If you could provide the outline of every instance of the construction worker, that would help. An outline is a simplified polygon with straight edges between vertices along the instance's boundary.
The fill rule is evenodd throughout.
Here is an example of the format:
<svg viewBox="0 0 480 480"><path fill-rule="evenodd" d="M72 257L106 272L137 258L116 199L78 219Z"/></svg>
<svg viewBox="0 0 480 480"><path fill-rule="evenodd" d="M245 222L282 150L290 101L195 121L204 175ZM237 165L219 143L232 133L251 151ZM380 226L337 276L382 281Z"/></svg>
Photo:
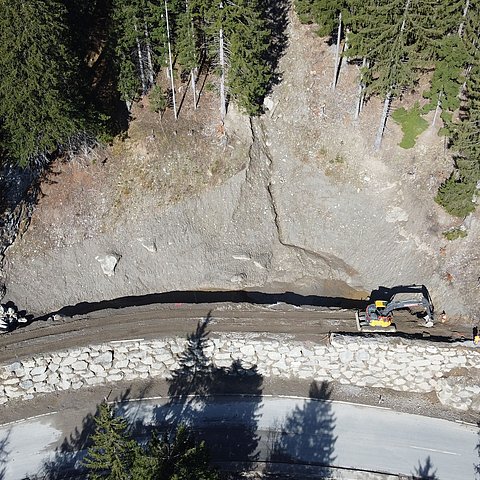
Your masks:
<svg viewBox="0 0 480 480"><path fill-rule="evenodd" d="M473 340L475 345L480 345L480 336L478 330L478 326L474 326L476 327L473 327Z"/></svg>

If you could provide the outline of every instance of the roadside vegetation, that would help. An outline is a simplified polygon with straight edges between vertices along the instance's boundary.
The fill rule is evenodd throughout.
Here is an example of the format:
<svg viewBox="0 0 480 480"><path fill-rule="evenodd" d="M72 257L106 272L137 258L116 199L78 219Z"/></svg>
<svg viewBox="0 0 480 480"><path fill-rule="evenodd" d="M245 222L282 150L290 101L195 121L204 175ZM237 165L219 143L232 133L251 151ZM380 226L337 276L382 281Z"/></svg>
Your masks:
<svg viewBox="0 0 480 480"><path fill-rule="evenodd" d="M110 405L104 403L99 406L99 410L95 420L95 430L90 437L92 444L89 448L83 464L88 473L88 478L92 480L191 480L218 480L219 476L217 472L210 464L207 448L204 442L196 442L191 432L183 425L162 436L153 431L146 441L142 443L134 439L129 432L130 426L124 418L116 415Z"/></svg>
<svg viewBox="0 0 480 480"><path fill-rule="evenodd" d="M85 1L63 0L0 0L0 164L16 163L22 166L47 164L53 157L111 140L127 128L133 103L151 95L150 107L161 116L168 110L177 118L188 88L192 108L201 107L201 94L208 87L218 94L218 121L222 126L229 103L233 103L248 116L263 113L263 100L280 77L277 71L278 62L287 43L285 32L289 3L285 0L166 0L155 2L140 0ZM394 99L401 100L406 92L418 91L420 105L410 110L398 109L391 115L401 123L404 134L401 146L409 149L426 125L422 116L433 111L433 126L441 119L440 134L446 135L454 163L452 173L441 186L435 200L452 215L464 217L475 209L480 182L480 56L478 45L480 26L480 5L469 0L381 0L376 2L352 0L294 0L294 9L302 22L317 24L319 34L336 47L331 85L334 91L342 63L349 62L359 65L358 91L354 116L358 117L367 101L374 96L381 97L383 104L374 147L379 150ZM422 91L418 89L427 79L430 85Z"/></svg>

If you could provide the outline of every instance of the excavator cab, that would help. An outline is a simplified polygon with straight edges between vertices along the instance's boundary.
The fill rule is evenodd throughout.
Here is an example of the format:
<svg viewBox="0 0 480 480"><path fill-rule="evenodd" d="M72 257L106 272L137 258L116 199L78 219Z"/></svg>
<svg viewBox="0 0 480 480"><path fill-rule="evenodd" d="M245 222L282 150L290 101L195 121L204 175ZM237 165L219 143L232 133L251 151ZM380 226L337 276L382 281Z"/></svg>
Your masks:
<svg viewBox="0 0 480 480"><path fill-rule="evenodd" d="M433 324L433 313L434 309L432 301L427 288L423 285L401 285L389 289L382 287L383 298L375 300L366 307L365 313L361 312L356 312L357 327L359 331L366 332L373 332L377 331L386 332L395 332L396 328L393 322L393 312L396 310L408 310L413 314L417 309L422 313L422 317L425 321L425 326L430 328Z"/></svg>
<svg viewBox="0 0 480 480"><path fill-rule="evenodd" d="M386 328L392 326L392 317L390 316L381 315L380 311L387 306L387 302L383 301L376 301L375 303L367 306L366 311L365 320L369 326L374 327L379 327Z"/></svg>

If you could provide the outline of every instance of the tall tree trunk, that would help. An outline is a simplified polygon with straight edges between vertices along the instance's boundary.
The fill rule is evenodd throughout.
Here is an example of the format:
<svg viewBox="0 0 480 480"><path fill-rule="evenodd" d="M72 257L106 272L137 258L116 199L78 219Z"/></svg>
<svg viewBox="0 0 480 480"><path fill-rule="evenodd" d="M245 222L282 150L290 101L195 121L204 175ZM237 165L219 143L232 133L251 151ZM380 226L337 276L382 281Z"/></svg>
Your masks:
<svg viewBox="0 0 480 480"><path fill-rule="evenodd" d="M390 106L392 98L392 86L390 86L390 89L385 97L381 120L376 136L375 140L374 145L375 150L379 150L381 145L386 124L388 116ZM404 32L406 25L407 13L411 0L406 0L400 32L400 36Z"/></svg>
<svg viewBox="0 0 480 480"><path fill-rule="evenodd" d="M362 108L364 93L364 85L362 75L363 77L363 73L361 70L359 85L357 100L357 102L354 119L358 119L360 113ZM365 68L366 64L366 57L364 57L362 63L362 68L361 66L362 71Z"/></svg>
<svg viewBox="0 0 480 480"><path fill-rule="evenodd" d="M461 38L463 35L463 31L465 23L465 19L468 13L470 2L470 0L466 0L466 2L463 13L462 18L463 18L458 30L458 36Z"/></svg>
<svg viewBox="0 0 480 480"><path fill-rule="evenodd" d="M167 0L164 1L165 9L166 20L167 34L168 49L169 59L169 65L170 77L172 93L173 106L174 114L175 119L179 118L178 117L176 105L176 97L174 81L173 72L173 67L171 47L169 21L167 2Z"/></svg>
<svg viewBox="0 0 480 480"><path fill-rule="evenodd" d="M146 41L147 65L148 63L148 76L151 87L153 85L155 80L154 77L154 70L152 58L152 54L150 41L147 23L145 21L144 26L144 33Z"/></svg>
<svg viewBox="0 0 480 480"><path fill-rule="evenodd" d="M392 97L391 91L389 91L386 96L384 102L383 110L381 120L376 136L375 140L374 145L375 150L379 150L382 142L383 136L384 131L388 115L388 113Z"/></svg>
<svg viewBox="0 0 480 480"><path fill-rule="evenodd" d="M197 107L197 99L196 84L196 80L195 69L192 69L191 72L191 82L193 97L193 102L194 108L196 111Z"/></svg>
<svg viewBox="0 0 480 480"><path fill-rule="evenodd" d="M437 117L441 106L441 102L442 92L441 90L438 95L438 98L436 107L433 120L432 123L432 127L434 127L436 122Z"/></svg>
<svg viewBox="0 0 480 480"><path fill-rule="evenodd" d="M139 67L142 86L142 95L145 94L146 90L147 90L146 85L146 81L144 69L143 58L141 47L138 35L137 23L134 23L134 27L136 34L137 56L138 54Z"/></svg>
<svg viewBox="0 0 480 480"><path fill-rule="evenodd" d="M194 109L197 110L197 99L196 82L197 78L196 77L196 73L197 67L191 68L191 84L193 96L193 101ZM192 41L192 45L194 49L196 49L195 34L194 26L192 17L190 17L191 21L190 24ZM185 0L186 12L190 15L189 5L189 1Z"/></svg>
<svg viewBox="0 0 480 480"><path fill-rule="evenodd" d="M342 14L341 12L339 13L338 24L337 38L336 51L335 58L334 73L332 85L332 89L335 90L336 88L337 79L338 73L339 59L340 43L341 39L342 23Z"/></svg>
<svg viewBox="0 0 480 480"><path fill-rule="evenodd" d="M223 123L226 115L226 106L225 83L225 62L224 41L223 28L220 28L219 35L219 58L221 71L220 82L220 107L221 119ZM221 8L223 8L223 4L221 2Z"/></svg>

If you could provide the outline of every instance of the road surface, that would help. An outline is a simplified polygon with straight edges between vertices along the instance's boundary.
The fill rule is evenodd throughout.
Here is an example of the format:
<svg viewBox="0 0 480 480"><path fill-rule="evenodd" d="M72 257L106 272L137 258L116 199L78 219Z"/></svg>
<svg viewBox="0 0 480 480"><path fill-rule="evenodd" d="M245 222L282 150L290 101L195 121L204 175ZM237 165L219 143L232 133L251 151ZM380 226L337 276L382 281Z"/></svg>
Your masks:
<svg viewBox="0 0 480 480"><path fill-rule="evenodd" d="M307 398L288 397L219 396L205 398L189 397L182 400L162 398L133 401L119 405L119 410L130 422L142 424L141 433L151 425L164 426L180 421L187 422L207 441L214 460L222 462L239 462L260 465L267 471L282 463L291 463L359 469L408 475L417 474L421 478L434 478L440 480L471 480L475 479L474 466L480 462L476 450L478 442L477 427L433 418L396 412L388 409ZM43 416L25 420L13 424L0 426L0 479L15 480L39 473L50 463L50 471L58 471L62 464L75 464L84 454L76 445L84 445L85 435L69 421L68 412L56 412ZM73 453L54 452L66 437Z"/></svg>

